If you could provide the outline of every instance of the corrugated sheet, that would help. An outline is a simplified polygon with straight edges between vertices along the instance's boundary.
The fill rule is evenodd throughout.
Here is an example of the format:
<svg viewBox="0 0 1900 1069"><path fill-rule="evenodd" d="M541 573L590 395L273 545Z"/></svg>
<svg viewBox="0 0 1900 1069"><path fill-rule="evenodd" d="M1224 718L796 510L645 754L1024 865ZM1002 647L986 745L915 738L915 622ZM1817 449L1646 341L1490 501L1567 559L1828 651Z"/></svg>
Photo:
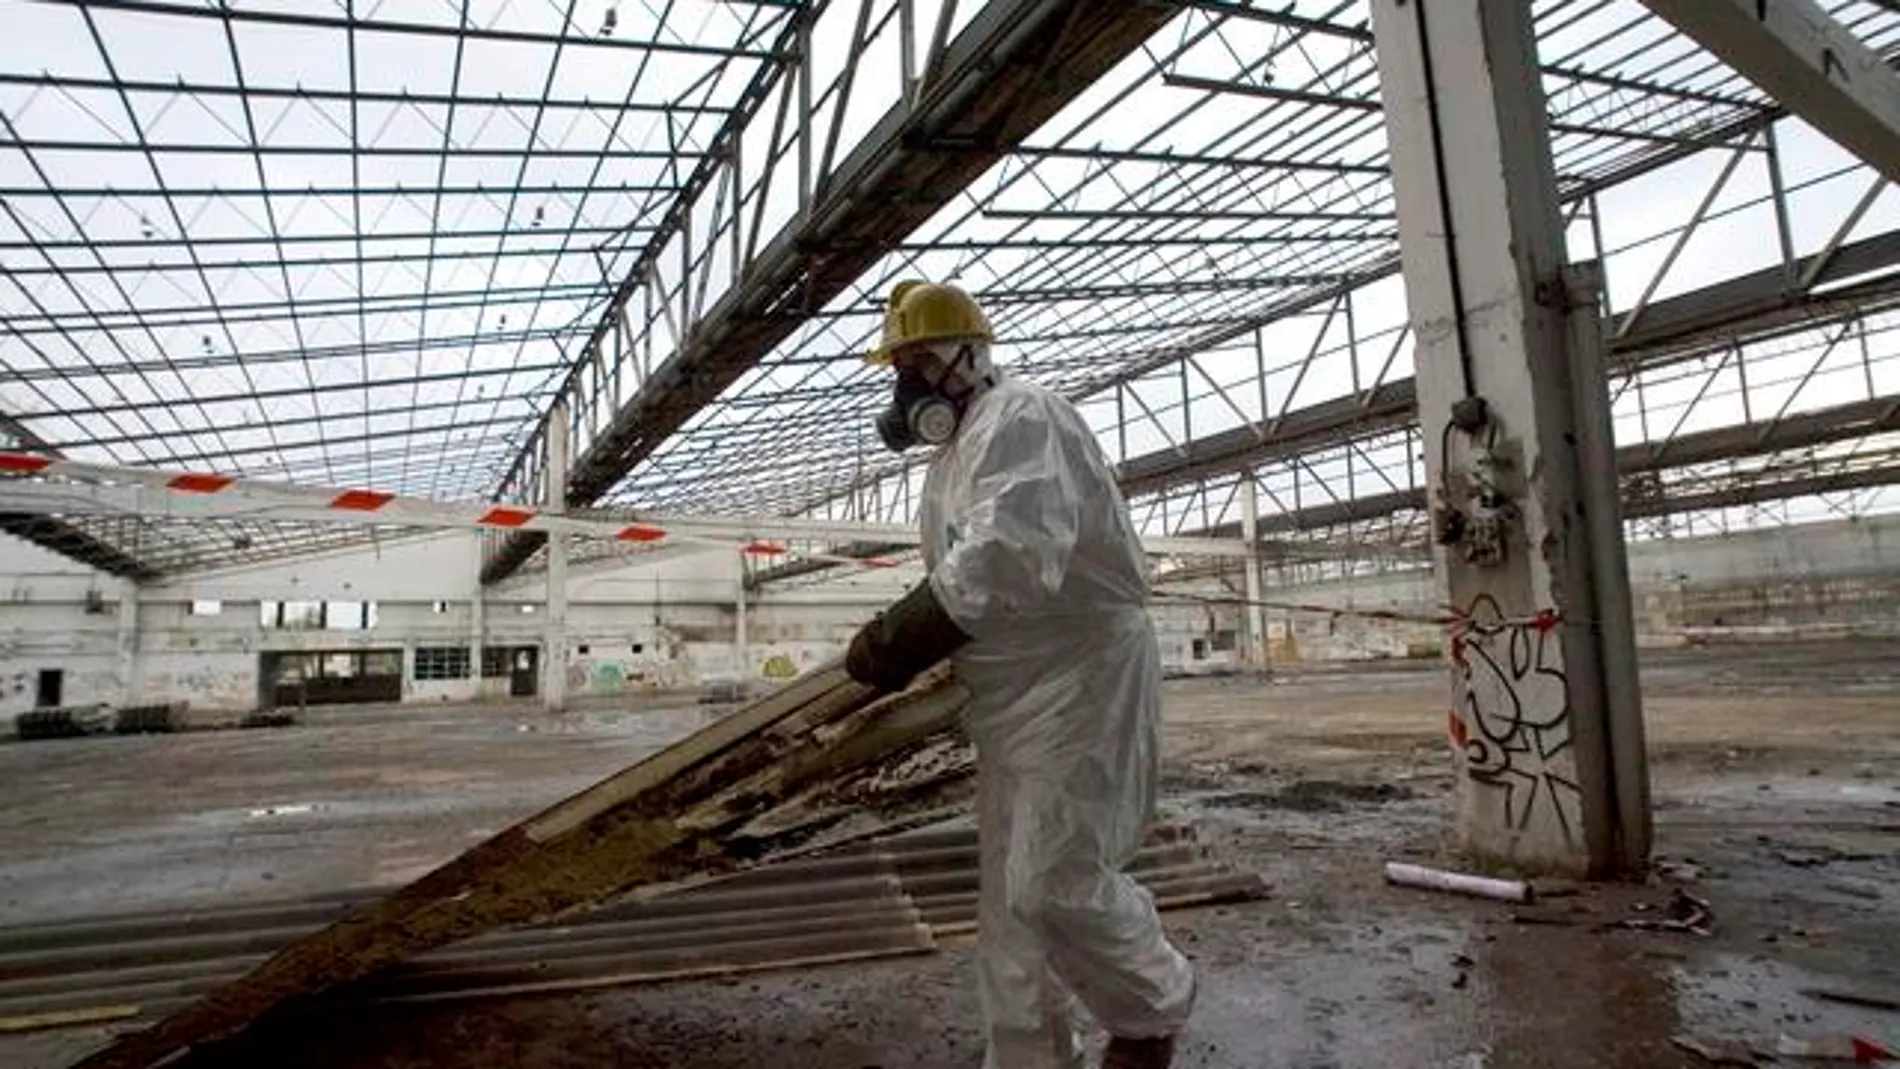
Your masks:
<svg viewBox="0 0 1900 1069"><path fill-rule="evenodd" d="M939 826L821 856L783 862L661 897L624 901L569 919L490 934L434 951L322 996L321 1003L437 1000L578 989L930 952L942 936L971 932L975 925L978 858L974 828ZM105 1015L149 1017L166 1013L243 974L269 954L387 892L368 891L209 910L141 913L0 930L0 1030L82 1023ZM1187 827L1167 824L1153 829L1132 870L1165 907L1258 897L1265 889L1256 876L1231 871L1207 856Z"/></svg>

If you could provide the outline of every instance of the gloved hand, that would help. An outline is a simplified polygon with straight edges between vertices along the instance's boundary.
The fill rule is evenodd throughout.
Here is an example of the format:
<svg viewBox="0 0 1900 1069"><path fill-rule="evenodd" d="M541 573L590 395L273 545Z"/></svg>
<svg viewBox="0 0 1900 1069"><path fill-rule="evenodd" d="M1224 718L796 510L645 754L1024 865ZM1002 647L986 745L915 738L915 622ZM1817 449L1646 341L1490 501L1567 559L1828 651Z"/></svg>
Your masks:
<svg viewBox="0 0 1900 1069"><path fill-rule="evenodd" d="M847 670L852 679L887 692L902 691L915 677L970 641L970 637L945 613L927 579L861 628L850 644L846 659Z"/></svg>

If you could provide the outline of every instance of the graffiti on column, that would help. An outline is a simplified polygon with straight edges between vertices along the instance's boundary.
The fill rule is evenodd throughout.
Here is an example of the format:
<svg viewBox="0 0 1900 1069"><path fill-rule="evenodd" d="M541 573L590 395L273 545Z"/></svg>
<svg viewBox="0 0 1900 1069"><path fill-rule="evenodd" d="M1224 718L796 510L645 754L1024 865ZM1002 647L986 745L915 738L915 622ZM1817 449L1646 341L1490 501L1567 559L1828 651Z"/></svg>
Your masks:
<svg viewBox="0 0 1900 1069"><path fill-rule="evenodd" d="M1448 723L1452 742L1462 752L1466 775L1482 789L1500 792L1508 825L1526 831L1537 825L1554 825L1567 845L1575 845L1580 833L1581 791L1574 778L1572 713L1560 647L1560 618L1549 610L1521 620L1506 619L1495 599L1480 594L1450 628L1450 654L1453 662L1454 700Z"/></svg>

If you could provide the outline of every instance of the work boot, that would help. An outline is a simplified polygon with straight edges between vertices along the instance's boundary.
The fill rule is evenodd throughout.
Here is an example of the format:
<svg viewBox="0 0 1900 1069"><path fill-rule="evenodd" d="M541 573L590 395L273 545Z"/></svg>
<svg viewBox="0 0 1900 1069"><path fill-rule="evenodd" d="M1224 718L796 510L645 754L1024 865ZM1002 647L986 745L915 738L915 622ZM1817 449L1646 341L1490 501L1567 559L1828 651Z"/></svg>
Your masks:
<svg viewBox="0 0 1900 1069"><path fill-rule="evenodd" d="M1171 1062L1175 1043L1173 1036L1147 1038L1112 1037L1105 1051L1102 1069L1168 1069Z"/></svg>

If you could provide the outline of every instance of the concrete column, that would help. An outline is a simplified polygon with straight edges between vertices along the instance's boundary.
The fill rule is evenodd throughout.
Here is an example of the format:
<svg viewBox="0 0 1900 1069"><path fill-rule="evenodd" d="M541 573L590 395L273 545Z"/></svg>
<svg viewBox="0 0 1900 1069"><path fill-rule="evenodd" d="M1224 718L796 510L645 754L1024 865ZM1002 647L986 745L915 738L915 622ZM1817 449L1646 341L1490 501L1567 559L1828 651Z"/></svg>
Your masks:
<svg viewBox="0 0 1900 1069"><path fill-rule="evenodd" d="M478 584L474 596L470 602L471 619L469 637L470 649L469 656L474 690L479 694L483 686L483 653L485 646L485 594ZM479 570L480 556L478 551L476 565Z"/></svg>
<svg viewBox="0 0 1900 1069"><path fill-rule="evenodd" d="M1261 563L1258 530L1258 492L1253 470L1242 472L1240 493L1242 536L1246 546L1244 592L1248 604L1245 608L1245 643L1242 663L1263 673L1270 669L1270 656L1263 600Z"/></svg>
<svg viewBox="0 0 1900 1069"><path fill-rule="evenodd" d="M1374 21L1410 314L1415 331L1419 408L1433 521L1435 569L1442 599L1463 617L1447 637L1453 677L1447 729L1459 761L1457 820L1462 844L1477 857L1534 871L1606 876L1643 868L1650 848L1650 811L1630 607L1593 270L1567 267L1528 0L1374 0Z"/></svg>
<svg viewBox="0 0 1900 1069"><path fill-rule="evenodd" d="M547 543L548 554L543 680L542 692L548 712L559 712L565 709L567 661L566 638L567 582L567 552L566 535L551 531ZM552 515L565 513L568 469L569 415L566 403L563 399L551 409L546 432L548 464L544 510Z"/></svg>
<svg viewBox="0 0 1900 1069"><path fill-rule="evenodd" d="M119 705L126 706L136 703L139 688L140 652L138 585L135 581L126 580L121 585L118 603L117 635L118 653L118 673L120 684Z"/></svg>

